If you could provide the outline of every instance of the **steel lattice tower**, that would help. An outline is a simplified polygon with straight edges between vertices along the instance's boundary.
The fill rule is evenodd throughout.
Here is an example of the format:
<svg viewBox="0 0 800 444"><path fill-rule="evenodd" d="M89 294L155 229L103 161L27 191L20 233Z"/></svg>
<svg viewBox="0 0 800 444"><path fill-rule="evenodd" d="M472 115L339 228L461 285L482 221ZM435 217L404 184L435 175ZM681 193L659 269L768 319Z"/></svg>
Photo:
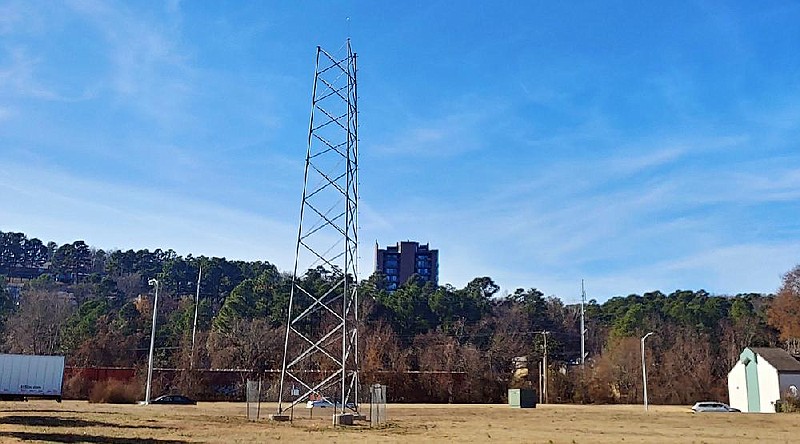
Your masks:
<svg viewBox="0 0 800 444"><path fill-rule="evenodd" d="M278 409L279 415L295 404L311 399L321 399L335 402L339 412L358 411L358 295L356 285L358 281L357 251L358 157L358 129L356 61L349 39L340 51L346 53L338 58L317 46L316 61L302 200L295 261L287 320ZM299 395L290 395L289 388L299 389Z"/></svg>

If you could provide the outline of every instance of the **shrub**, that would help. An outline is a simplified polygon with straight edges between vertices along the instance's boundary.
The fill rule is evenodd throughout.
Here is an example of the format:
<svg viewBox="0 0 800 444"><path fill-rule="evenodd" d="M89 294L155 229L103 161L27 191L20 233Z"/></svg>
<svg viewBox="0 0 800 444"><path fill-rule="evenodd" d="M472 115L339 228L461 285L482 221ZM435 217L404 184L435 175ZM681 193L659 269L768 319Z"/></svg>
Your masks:
<svg viewBox="0 0 800 444"><path fill-rule="evenodd" d="M800 399L793 397L789 397L787 396L780 400L776 404L776 411L780 413L793 413L800 412Z"/></svg>
<svg viewBox="0 0 800 444"><path fill-rule="evenodd" d="M112 380L97 382L92 388L89 395L89 403L95 403L132 404L136 403L141 397L141 386L135 385L112 379Z"/></svg>
<svg viewBox="0 0 800 444"><path fill-rule="evenodd" d="M88 381L79 373L75 373L64 380L62 395L64 399L87 399L92 383Z"/></svg>

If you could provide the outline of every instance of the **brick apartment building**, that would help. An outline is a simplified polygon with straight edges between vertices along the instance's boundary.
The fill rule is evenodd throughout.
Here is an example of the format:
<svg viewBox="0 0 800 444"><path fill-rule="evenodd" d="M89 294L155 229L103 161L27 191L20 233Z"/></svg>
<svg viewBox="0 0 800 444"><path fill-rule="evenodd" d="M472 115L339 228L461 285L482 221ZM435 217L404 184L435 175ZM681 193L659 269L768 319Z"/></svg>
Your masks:
<svg viewBox="0 0 800 444"><path fill-rule="evenodd" d="M431 250L428 244L421 244L411 241L402 241L393 246L388 246L384 249L379 248L377 241L375 247L375 271L386 275L389 290L393 290L405 282L414 274L418 275L422 280L432 282L438 286L438 250Z"/></svg>

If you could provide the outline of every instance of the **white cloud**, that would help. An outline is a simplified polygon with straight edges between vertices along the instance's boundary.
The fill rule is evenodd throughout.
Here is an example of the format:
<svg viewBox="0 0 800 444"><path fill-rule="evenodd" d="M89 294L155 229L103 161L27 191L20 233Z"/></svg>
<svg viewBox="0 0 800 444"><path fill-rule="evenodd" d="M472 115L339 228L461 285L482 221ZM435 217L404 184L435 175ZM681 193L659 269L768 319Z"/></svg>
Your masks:
<svg viewBox="0 0 800 444"><path fill-rule="evenodd" d="M41 80L41 71L45 68L46 62L43 56L30 54L30 50L20 44L16 46L8 46L4 49L8 55L9 62L5 65L0 65L0 95L10 97L57 102L77 102L86 100L96 97L96 92L90 88L78 93L71 93L63 92L59 85Z"/></svg>
<svg viewBox="0 0 800 444"><path fill-rule="evenodd" d="M783 244L753 243L728 245L705 250L693 251L667 259L607 272L585 269L566 262L562 268L557 267L539 268L533 264L528 271L498 267L485 269L505 290L512 291L518 287L535 287L548 294L555 294L567 302L577 302L580 289L580 280L585 279L588 298L603 301L610 297L659 290L666 293L681 289L696 290L704 289L714 294L733 294L749 292L774 292L779 288L782 274L789 270L799 262L796 251L800 251L800 243L791 242Z"/></svg>
<svg viewBox="0 0 800 444"><path fill-rule="evenodd" d="M371 271L372 244L411 238L441 249L442 281L461 286L478 275L489 275L508 288L534 286L569 300L585 277L592 296L704 286L713 291L772 290L773 279L791 265L798 229L791 212L800 196L800 158L793 151L799 123L796 95L787 74L772 72L751 93L735 85L745 74L726 75L718 91L690 65L654 60L645 67L617 64L640 59L623 54L553 57L531 48L488 84L455 83L427 89L392 81L369 83L369 68L380 69L380 46L365 44L365 74L362 93L379 106L362 111L362 173L361 208L362 271ZM246 12L265 14L250 21L237 7L211 11L192 5L192 14L183 14L179 0L149 7L134 3L93 0L69 0L66 6L13 0L0 5L0 36L14 33L0 44L0 97L0 125L9 154L0 169L2 226L63 242L82 238L99 247L173 248L179 251L273 260L284 270L293 262L303 158L286 147L301 145L307 126L307 65L285 57L301 43L285 41L286 21L305 16L296 11L256 7ZM741 29L726 29L732 16L711 24L714 38L724 45L726 36L747 40ZM61 38L77 44L90 39L73 58L49 57L48 49L61 48ZM62 121L63 103L44 103L91 98ZM213 37L187 38L198 29L196 19L213 28ZM279 48L264 59L253 60L254 48ZM750 53L735 54L738 42L725 52L745 64ZM230 51L242 63L231 66L218 51ZM61 83L53 73L68 71L75 78ZM304 44L312 31L297 29L297 39ZM752 65L744 73L759 74L767 68ZM726 106L715 109L711 100L722 100ZM77 93L64 92L77 83ZM399 61L410 54L392 54Z"/></svg>
<svg viewBox="0 0 800 444"><path fill-rule="evenodd" d="M375 153L399 157L404 156L411 158L434 159L448 159L486 148L488 133L497 129L493 121L503 112L502 105L490 100L471 98L464 98L442 106L443 110L431 117L414 113L404 122L395 121L395 128L400 127L388 136L379 135L374 136L369 148Z"/></svg>
<svg viewBox="0 0 800 444"><path fill-rule="evenodd" d="M528 175L534 178L494 184L486 192L449 201L433 195L394 203L390 207L393 226L385 229L393 232L399 227L430 242L441 251L441 280L462 286L477 274L493 276L506 290L534 286L548 293L565 297L576 293L581 278L591 279L595 297L604 301L608 296L655 290L670 291L680 288L705 289L715 292L772 291L779 275L792 265L793 242L780 246L741 239L750 225L739 213L748 205L796 196L800 178L795 161L780 158L765 162L773 172L764 175L764 160L758 165L725 159L724 154L748 141L738 135L652 142L638 150L635 143L616 151L614 156L597 159L586 158L554 161ZM512 177L525 166L513 165L505 176ZM724 159L720 162L708 161L708 157ZM767 232L774 223L762 224Z"/></svg>
<svg viewBox="0 0 800 444"><path fill-rule="evenodd" d="M609 171L613 174L635 174L641 171L658 167L675 162L686 154L686 149L682 147L677 146L653 151L649 150L641 150L646 154L635 154L631 156L626 155L613 158L606 162L602 162L598 167Z"/></svg>
<svg viewBox="0 0 800 444"><path fill-rule="evenodd" d="M22 20L23 13L20 8L20 5L10 2L0 6L0 34L7 34L13 31Z"/></svg>
<svg viewBox="0 0 800 444"><path fill-rule="evenodd" d="M181 0L168 0L166 3L166 10L172 14L178 14L180 11L180 6Z"/></svg>
<svg viewBox="0 0 800 444"><path fill-rule="evenodd" d="M172 248L180 254L213 255L246 260L269 260L284 269L292 264L296 226L273 218L215 202L143 187L125 186L84 178L77 178L60 171L5 163L0 168L0 205L5 209L1 230L22 231L30 235L62 243L82 239L91 245L104 249L115 248Z"/></svg>
<svg viewBox="0 0 800 444"><path fill-rule="evenodd" d="M781 275L796 265L799 261L797 253L800 249L800 242L787 241L783 243L768 243L734 244L697 252L691 255L661 264L657 264L650 268L657 270L663 265L667 274L675 276L693 276L700 275L710 288L719 292L747 292L778 291ZM773 282L772 288L763 288L765 282Z"/></svg>
<svg viewBox="0 0 800 444"><path fill-rule="evenodd" d="M41 61L40 59L30 56L24 48L18 46L7 49L10 61L6 66L0 66L0 94L8 96L17 96L48 100L61 100L60 96L41 83L36 77L36 67Z"/></svg>
<svg viewBox="0 0 800 444"><path fill-rule="evenodd" d="M107 56L113 67L113 75L109 82L115 93L119 96L120 106L131 106L165 126L187 121L192 117L187 105L194 93L194 79L196 74L190 63L189 51L179 44L179 37L171 27L138 17L127 4L112 4L103 1L75 0L69 3L73 10L89 20L102 34L108 43ZM178 9L170 9L172 20L178 20Z"/></svg>
<svg viewBox="0 0 800 444"><path fill-rule="evenodd" d="M8 107L0 107L0 122L9 119L15 115L15 111L12 108Z"/></svg>

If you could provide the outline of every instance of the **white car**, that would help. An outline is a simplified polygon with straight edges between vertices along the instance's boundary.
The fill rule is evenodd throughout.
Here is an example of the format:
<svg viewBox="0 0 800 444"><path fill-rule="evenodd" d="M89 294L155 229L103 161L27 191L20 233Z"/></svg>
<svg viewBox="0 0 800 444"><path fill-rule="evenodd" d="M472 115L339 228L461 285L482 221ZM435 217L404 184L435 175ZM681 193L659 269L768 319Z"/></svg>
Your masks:
<svg viewBox="0 0 800 444"><path fill-rule="evenodd" d="M709 412L720 412L724 413L731 412L740 412L740 409L733 408L724 403L712 401L706 401L702 402L698 402L692 407L692 411L696 413Z"/></svg>
<svg viewBox="0 0 800 444"><path fill-rule="evenodd" d="M341 403L338 402L334 403L328 400L311 400L307 401L306 408L312 409L313 408L329 408L333 407L337 408L341 407ZM355 409L355 403L347 403L345 408L351 409Z"/></svg>
<svg viewBox="0 0 800 444"><path fill-rule="evenodd" d="M332 402L325 400L309 400L308 402L307 400L306 408L327 408L334 407L334 404Z"/></svg>

